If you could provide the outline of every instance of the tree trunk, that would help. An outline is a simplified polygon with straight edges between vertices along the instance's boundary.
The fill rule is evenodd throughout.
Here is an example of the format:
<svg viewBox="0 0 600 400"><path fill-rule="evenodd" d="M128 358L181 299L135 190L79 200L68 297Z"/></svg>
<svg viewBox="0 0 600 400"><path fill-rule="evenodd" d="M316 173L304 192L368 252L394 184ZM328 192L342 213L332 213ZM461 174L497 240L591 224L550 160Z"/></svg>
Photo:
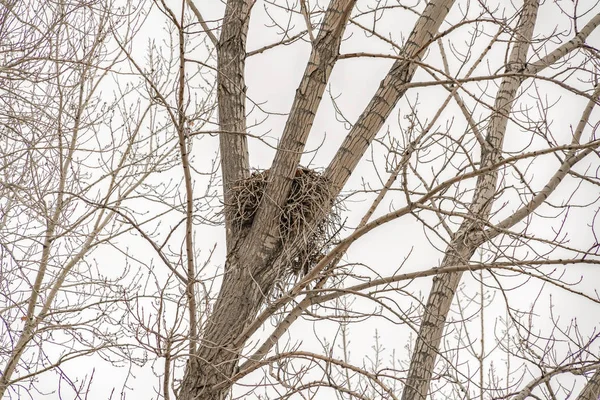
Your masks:
<svg viewBox="0 0 600 400"><path fill-rule="evenodd" d="M249 159L246 132L246 89L245 80L246 40L251 9L255 1L247 0L231 0L227 2L220 39L217 45L217 57L218 65L217 88L220 135L221 169L223 177L225 210L227 216L232 200L230 196L232 184L241 179L247 178L249 174ZM227 248L229 252L237 234L229 218L225 218Z"/></svg>
<svg viewBox="0 0 600 400"><path fill-rule="evenodd" d="M402 400L425 400L427 396L448 313L463 273L458 272L435 276L433 282L411 360L408 378L403 393ZM479 176L472 204L469 210L470 218L464 220L461 226L449 245L441 267L452 265L468 263L472 255L483 242L483 236L479 234L486 225L496 192L496 186L498 171L495 169L490 172ZM511 76L504 79L497 94L493 113L485 142L482 147L481 168L492 165L501 159L502 147L511 108L523 78ZM514 45L507 67L508 71L517 72L524 70L539 4L537 0L526 0L516 31Z"/></svg>
<svg viewBox="0 0 600 400"><path fill-rule="evenodd" d="M205 328L200 348L196 355L190 357L184 378L178 396L178 400L205 399L224 399L231 386L229 380L236 371L242 349L233 345L249 322L251 322L259 309L264 303L266 295L272 290L274 280L274 273L264 268L251 274L257 264L251 265L240 263L230 259L226 268L226 272L220 294ZM243 258L252 260L252 256Z"/></svg>
<svg viewBox="0 0 600 400"><path fill-rule="evenodd" d="M595 372L587 383L583 390L576 399L578 400L598 400L600 397L600 368L595 371Z"/></svg>
<svg viewBox="0 0 600 400"><path fill-rule="evenodd" d="M180 400L197 399L223 399L231 386L230 380L238 365L243 345L235 345L238 338L267 300L276 281L289 270L280 256L283 246L278 235L282 207L285 203L315 115L338 54L342 36L355 0L336 0L331 2L326 13L294 102L271 171L263 199L249 228L238 231L232 223L233 210L228 208L233 204L230 189L235 182L248 176L247 166L248 158L245 140L243 69L245 54L245 38L251 4L242 0L228 1L223 31L219 43L219 106L221 130L221 152L226 208L227 242L228 257L222 285L213 310L204 328L198 352L191 355L178 396ZM237 130L234 134L225 132L233 127Z"/></svg>

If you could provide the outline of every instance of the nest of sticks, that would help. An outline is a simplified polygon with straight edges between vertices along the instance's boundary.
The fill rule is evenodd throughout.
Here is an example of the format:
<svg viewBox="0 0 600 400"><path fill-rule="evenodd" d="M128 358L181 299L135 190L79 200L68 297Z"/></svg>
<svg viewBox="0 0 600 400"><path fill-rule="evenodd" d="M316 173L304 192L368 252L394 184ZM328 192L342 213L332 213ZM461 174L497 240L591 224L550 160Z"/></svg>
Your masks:
<svg viewBox="0 0 600 400"><path fill-rule="evenodd" d="M282 250L287 252L285 256L290 266L290 270L295 274L306 274L323 256L324 252L336 236L341 227L339 208L335 205L332 210L326 210L327 217L311 230L306 229L316 215L321 214L320 208L327 204L330 194L330 187L329 183L320 172L306 168L300 168L296 171L288 198L283 209L279 225L279 235L282 245ZM232 219L235 226L242 232L250 227L263 196L269 177L269 170L254 171L249 178L237 182L232 189L233 196Z"/></svg>

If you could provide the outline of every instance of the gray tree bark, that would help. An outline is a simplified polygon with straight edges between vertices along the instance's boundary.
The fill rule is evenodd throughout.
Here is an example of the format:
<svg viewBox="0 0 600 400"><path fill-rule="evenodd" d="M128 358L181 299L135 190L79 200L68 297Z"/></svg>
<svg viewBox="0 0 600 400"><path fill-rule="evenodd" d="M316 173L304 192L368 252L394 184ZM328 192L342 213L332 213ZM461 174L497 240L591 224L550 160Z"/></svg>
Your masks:
<svg viewBox="0 0 600 400"><path fill-rule="evenodd" d="M264 200L258 209L251 228L244 232L236 232L230 221L227 222L227 244L228 254L223 282L214 309L207 322L196 354L191 355L178 396L180 400L197 399L223 399L231 386L230 378L234 375L240 360L243 341L237 340L265 302L284 266L280 255L291 245L281 243L277 235L281 209L286 200L310 130L328 80L338 55L343 33L356 0L333 0L327 9L318 35L312 44L312 51L296 95L270 172ZM403 50L404 59L394 64L367 108L360 117L325 173L332 185L331 197L322 209L327 210L364 154L371 142L406 90L405 85L410 82L417 66L413 61L418 61L432 41L455 0L437 0L429 3L415 26ZM252 2L241 0L228 1L218 49L219 59L219 87L218 94L221 130L221 154L226 206L232 202L228 190L234 182L248 176L248 162L244 116L245 89L243 76L245 41ZM231 214L226 211L226 219Z"/></svg>
<svg viewBox="0 0 600 400"><path fill-rule="evenodd" d="M226 210L227 240L228 254L222 286L213 310L206 323L198 352L191 355L178 396L181 400L196 399L223 399L231 386L230 380L237 367L244 344L236 345L236 340L264 304L278 277L284 272L281 263L274 263L281 253L282 245L277 233L282 207L286 200L321 98L338 55L342 36L355 0L333 0L325 15L302 80L299 86L271 171L263 202L257 211L253 224L246 232L236 231L231 221L231 213ZM248 176L248 157L245 133L245 97L244 74L245 41L252 2L242 0L228 1L218 49L219 67L219 82L218 95L221 130L221 159L226 207L231 203L230 189L233 183Z"/></svg>
<svg viewBox="0 0 600 400"><path fill-rule="evenodd" d="M343 33L356 0L333 0L324 15L318 35L312 42L312 51L296 95L271 168L263 202L258 209L252 226L243 232L236 231L230 220L230 213L226 211L228 253L223 282L212 313L208 318L197 353L191 356L178 396L180 400L225 398L241 360L241 351L250 334L245 329L252 323L285 267L281 254L290 251L294 244L282 243L278 235L279 220L327 82L337 59ZM323 205L324 214L341 190L372 141L406 91L421 57L432 42L455 0L431 0L418 20L401 53L402 59L395 62L374 96L349 133L324 175L332 184L330 203ZM248 158L245 134L245 96L244 73L245 43L252 0L230 0L227 4L224 24L218 44L219 70L219 85L218 89L221 136L221 156L226 206L232 202L227 190L237 181L249 176ZM448 312L461 278L461 272L436 276L429 296L403 394L402 400L426 399ZM512 42L513 47L506 68L515 74L504 78L498 93L485 140L482 146L481 169L490 167L501 160L502 147L510 110L523 80L518 74L541 70L548 65L526 65L539 4L537 0L526 0ZM498 172L492 168L479 176L469 215L453 237L442 266L466 264L478 247L496 233L485 230L495 194ZM547 57L551 64L577 45L572 42ZM585 27L576 39L582 41L592 31ZM514 224L513 220L502 223Z"/></svg>
<svg viewBox="0 0 600 400"><path fill-rule="evenodd" d="M437 275L433 280L432 288L428 298L411 360L408 377L402 397L403 400L425 400L427 396L448 313L462 276L462 272ZM494 199L498 174L497 169L493 169L488 173L480 175L477 181L474 197L469 212L471 218L465 219L449 245L441 267L467 263L475 251L485 240L480 233L486 224ZM501 160L502 145L511 108L523 78L516 76L503 78L496 100L485 142L482 148L481 167L487 167ZM509 71L518 72L524 70L536 19L539 4L537 0L526 0L514 37L513 46L507 67Z"/></svg>
<svg viewBox="0 0 600 400"><path fill-rule="evenodd" d="M598 400L600 397L600 369L597 369L588 382L582 391L577 398L577 400Z"/></svg>

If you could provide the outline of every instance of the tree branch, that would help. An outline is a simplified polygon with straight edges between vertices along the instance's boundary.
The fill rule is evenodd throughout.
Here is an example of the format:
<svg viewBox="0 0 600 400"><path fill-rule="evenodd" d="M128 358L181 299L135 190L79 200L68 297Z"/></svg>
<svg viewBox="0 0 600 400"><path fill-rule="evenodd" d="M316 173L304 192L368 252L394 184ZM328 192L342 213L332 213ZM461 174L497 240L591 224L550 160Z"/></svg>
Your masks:
<svg viewBox="0 0 600 400"><path fill-rule="evenodd" d="M194 3L193 0L185 0L188 5L192 10L196 17L198 21L213 44L214 46L218 46L219 41L218 40L212 31L208 26L199 10Z"/></svg>
<svg viewBox="0 0 600 400"><path fill-rule="evenodd" d="M245 106L246 96L245 73L246 47L246 40L250 15L254 0L228 0L226 7L222 30L217 48L218 67L217 86L219 125L220 130L244 133L239 135L220 135L221 168L222 172L225 208L226 239L228 252L232 249L237 233L231 221L231 214L230 207L233 202L230 191L234 183L249 176L249 158L246 133L246 110Z"/></svg>
<svg viewBox="0 0 600 400"><path fill-rule="evenodd" d="M437 0L429 2L415 26L402 50L402 55L406 60L397 60L381 83L379 88L351 130L325 172L325 176L332 182L333 196L337 196L372 141L399 100L406 92L404 85L411 81L417 66L412 60L419 61L423 55L425 50L432 41L453 4L455 0Z"/></svg>
<svg viewBox="0 0 600 400"><path fill-rule="evenodd" d="M590 378L583 390L576 399L578 400L597 400L600 396L600 368L597 368L594 374Z"/></svg>
<svg viewBox="0 0 600 400"><path fill-rule="evenodd" d="M296 91L296 95L273 162L270 171L270 179L263 195L263 200L256 213L245 252L249 252L249 249L258 249L258 256L264 262L279 240L277 232L279 227L280 213L287 198L293 178L300 161L307 139L328 80L337 58L344 30L356 0L334 0L330 4L325 14L322 26L316 39L300 85Z"/></svg>

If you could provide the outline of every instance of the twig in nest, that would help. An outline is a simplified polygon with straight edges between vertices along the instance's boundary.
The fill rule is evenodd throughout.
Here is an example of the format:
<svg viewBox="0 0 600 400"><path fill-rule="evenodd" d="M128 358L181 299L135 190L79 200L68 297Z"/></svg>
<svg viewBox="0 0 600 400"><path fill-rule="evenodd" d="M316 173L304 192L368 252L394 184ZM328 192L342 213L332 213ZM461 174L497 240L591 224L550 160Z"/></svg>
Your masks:
<svg viewBox="0 0 600 400"><path fill-rule="evenodd" d="M322 256L325 249L339 230L340 220L338 208L322 213L319 207L328 206L329 193L330 187L329 182L317 171L305 168L299 168L295 174L290 192L282 213L279 226L279 235L283 248L291 249L286 256L289 261L291 272L295 274L306 273ZM251 226L268 181L269 175L269 170L253 172L250 177L244 180L238 181L232 189L234 202L232 220L237 229L243 231ZM328 216L311 230L307 228L316 215L326 214ZM293 242L293 246L283 246Z"/></svg>

